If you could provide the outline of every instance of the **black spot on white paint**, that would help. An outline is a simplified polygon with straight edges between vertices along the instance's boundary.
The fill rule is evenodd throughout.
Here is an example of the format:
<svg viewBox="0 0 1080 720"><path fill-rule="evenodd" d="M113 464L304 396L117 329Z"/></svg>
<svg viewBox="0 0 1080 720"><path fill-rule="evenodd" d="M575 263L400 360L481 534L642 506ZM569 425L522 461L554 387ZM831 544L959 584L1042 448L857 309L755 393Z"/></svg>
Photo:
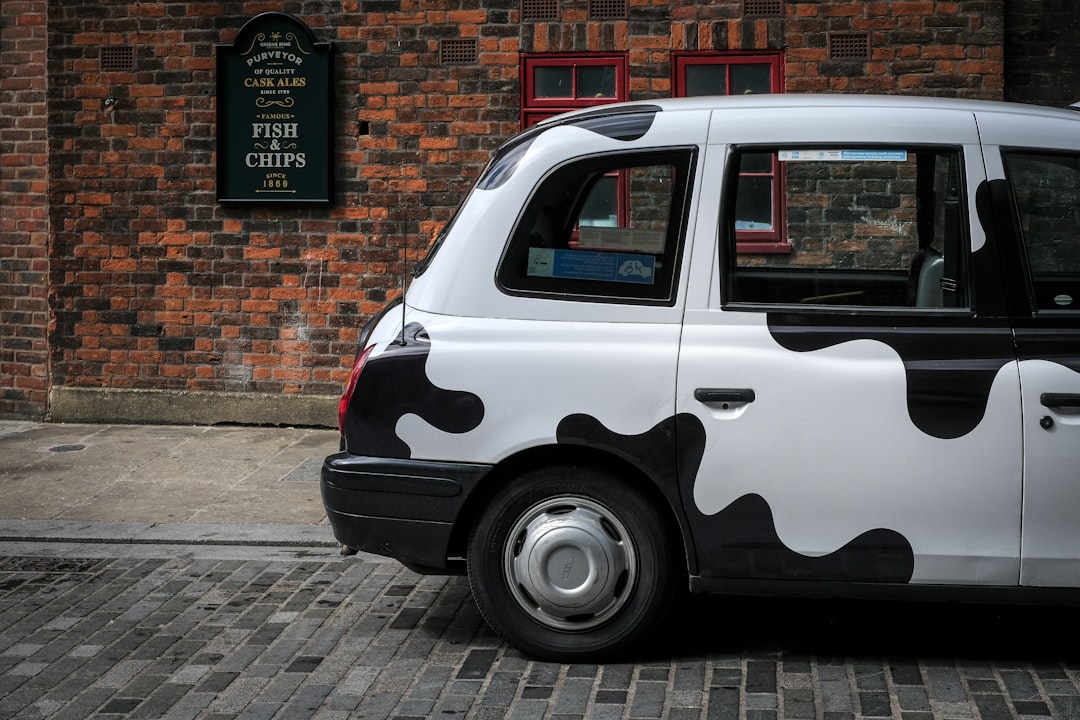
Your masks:
<svg viewBox="0 0 1080 720"><path fill-rule="evenodd" d="M654 479L676 507L683 504L696 549L698 570L702 576L753 579L798 579L807 580L906 583L910 581L914 568L914 554L910 544L899 532L878 528L864 532L834 552L818 558L803 555L784 545L777 531L772 511L765 499L755 494L744 495L716 514L708 515L700 512L693 503L695 482L722 482L723 478L702 478L698 475L706 444L706 431L700 420L691 414L681 414L665 420L643 434L623 435L609 430L597 419L584 413L565 417L558 426L557 437L560 444L584 445L614 453L634 463Z"/></svg>
<svg viewBox="0 0 1080 720"><path fill-rule="evenodd" d="M431 348L431 342L422 326L411 322L397 342L389 344L379 355L369 359L360 375L349 407L363 407L361 412L347 412L344 431L350 454L405 459L411 457L411 449L396 434L397 423L405 414L414 414L441 431L458 434L475 429L484 418L484 404L478 396L470 392L439 388L427 377L426 366Z"/></svg>

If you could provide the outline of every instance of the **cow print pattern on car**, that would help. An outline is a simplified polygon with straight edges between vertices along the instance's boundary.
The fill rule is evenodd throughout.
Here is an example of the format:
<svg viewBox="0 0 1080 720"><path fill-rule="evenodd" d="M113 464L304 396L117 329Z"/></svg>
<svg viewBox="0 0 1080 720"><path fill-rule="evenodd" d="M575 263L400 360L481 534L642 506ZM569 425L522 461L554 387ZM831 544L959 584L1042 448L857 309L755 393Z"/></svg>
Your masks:
<svg viewBox="0 0 1080 720"><path fill-rule="evenodd" d="M365 411L347 413L344 435L350 440L349 451L354 454L390 458L407 459L411 457L410 447L396 435L396 425L404 414L415 414L436 428L445 432L459 434L475 429L484 418L484 403L475 393L439 388L430 381L426 370L431 344L424 327L417 323L410 323L396 341L389 344L380 354L368 360L358 380L350 403L363 405Z"/></svg>
<svg viewBox="0 0 1080 720"><path fill-rule="evenodd" d="M863 533L832 553L817 557L806 556L787 548L780 539L774 522L772 510L764 498L756 494L746 494L715 515L692 518L691 523L697 530L702 575L718 577L765 579L802 579L820 581L841 581L906 583L911 580L914 569L914 554L911 546L902 535L892 530L877 528Z"/></svg>
<svg viewBox="0 0 1080 720"><path fill-rule="evenodd" d="M769 331L776 343L793 352L813 352L851 341L867 339L880 342L893 349L902 360L906 374L908 411L913 424L926 434L941 439L954 439L966 435L977 427L984 417L991 388L1000 369L1015 359L1007 329L967 332L955 327L932 328L897 325L885 327L853 327L808 323L805 315L795 316L778 313L769 313Z"/></svg>
<svg viewBox="0 0 1080 720"><path fill-rule="evenodd" d="M756 494L747 494L737 499L718 513L707 516L691 506L687 518L698 546L698 573L707 576L757 579L811 579L819 581L840 581L908 583L914 571L914 553L911 545L903 536L893 530L878 528L863 533L832 553L817 557L803 555L785 546L777 532L772 511L765 499ZM557 437L560 444L586 445L612 452L636 463L657 480L660 487L671 494L680 482L683 496L692 497L705 447L705 429L698 418L689 414L677 415L638 435L623 435L610 431L597 418L577 413L567 417L558 426ZM664 469L674 467L668 454L674 435L679 438L678 481Z"/></svg>

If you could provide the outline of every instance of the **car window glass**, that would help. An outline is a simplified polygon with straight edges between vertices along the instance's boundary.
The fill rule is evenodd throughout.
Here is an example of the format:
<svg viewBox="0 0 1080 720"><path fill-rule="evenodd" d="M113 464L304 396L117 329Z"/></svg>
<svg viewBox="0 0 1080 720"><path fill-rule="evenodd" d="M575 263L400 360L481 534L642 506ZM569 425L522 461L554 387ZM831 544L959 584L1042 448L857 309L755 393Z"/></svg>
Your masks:
<svg viewBox="0 0 1080 720"><path fill-rule="evenodd" d="M1041 310L1080 309L1080 155L1051 152L1007 152L1005 156L1008 177L1022 232L1037 307Z"/></svg>
<svg viewBox="0 0 1080 720"><path fill-rule="evenodd" d="M685 225L688 189L695 151L685 150L592 157L561 166L544 180L528 201L498 269L498 280L505 291L595 297L634 302L673 302L675 278Z"/></svg>
<svg viewBox="0 0 1080 720"><path fill-rule="evenodd" d="M724 207L728 244L725 302L807 306L865 306L889 308L961 308L969 305L965 276L967 242L960 154L956 149L868 148L749 148L736 148L729 177L730 197ZM735 253L735 231L774 222L778 217L788 253ZM769 165L770 155L781 167L781 183L762 181L753 171ZM771 214L774 187L780 192L779 214Z"/></svg>

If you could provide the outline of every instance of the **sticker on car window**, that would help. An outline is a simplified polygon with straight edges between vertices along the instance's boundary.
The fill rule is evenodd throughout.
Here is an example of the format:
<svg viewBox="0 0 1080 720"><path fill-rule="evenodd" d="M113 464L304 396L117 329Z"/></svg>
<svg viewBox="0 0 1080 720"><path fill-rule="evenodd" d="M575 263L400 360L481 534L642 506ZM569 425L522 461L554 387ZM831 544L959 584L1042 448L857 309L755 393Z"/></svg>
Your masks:
<svg viewBox="0 0 1080 720"><path fill-rule="evenodd" d="M626 253L534 248L529 249L527 274L533 277L549 277L553 278L643 284L654 284L656 258L648 255Z"/></svg>
<svg viewBox="0 0 1080 720"><path fill-rule="evenodd" d="M599 250L611 250L658 254L663 253L666 239L666 232L662 230L657 230L634 228L604 227L587 226L579 228L579 245L583 248Z"/></svg>
<svg viewBox="0 0 1080 720"><path fill-rule="evenodd" d="M824 149L810 149L808 150L793 150L779 151L778 157L781 162L815 161L832 162L906 162L909 153L905 150L845 149L828 150Z"/></svg>

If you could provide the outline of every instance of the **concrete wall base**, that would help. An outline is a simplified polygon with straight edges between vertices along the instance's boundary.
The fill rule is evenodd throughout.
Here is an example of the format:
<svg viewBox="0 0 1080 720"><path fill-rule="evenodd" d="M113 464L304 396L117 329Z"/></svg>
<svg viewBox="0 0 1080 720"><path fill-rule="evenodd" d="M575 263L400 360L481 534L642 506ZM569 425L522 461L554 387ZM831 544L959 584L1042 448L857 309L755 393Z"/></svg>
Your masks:
<svg viewBox="0 0 1080 720"><path fill-rule="evenodd" d="M55 387L50 390L47 421L54 422L201 425L234 423L238 424L336 428L338 396L324 396L170 390L115 389L75 387Z"/></svg>

